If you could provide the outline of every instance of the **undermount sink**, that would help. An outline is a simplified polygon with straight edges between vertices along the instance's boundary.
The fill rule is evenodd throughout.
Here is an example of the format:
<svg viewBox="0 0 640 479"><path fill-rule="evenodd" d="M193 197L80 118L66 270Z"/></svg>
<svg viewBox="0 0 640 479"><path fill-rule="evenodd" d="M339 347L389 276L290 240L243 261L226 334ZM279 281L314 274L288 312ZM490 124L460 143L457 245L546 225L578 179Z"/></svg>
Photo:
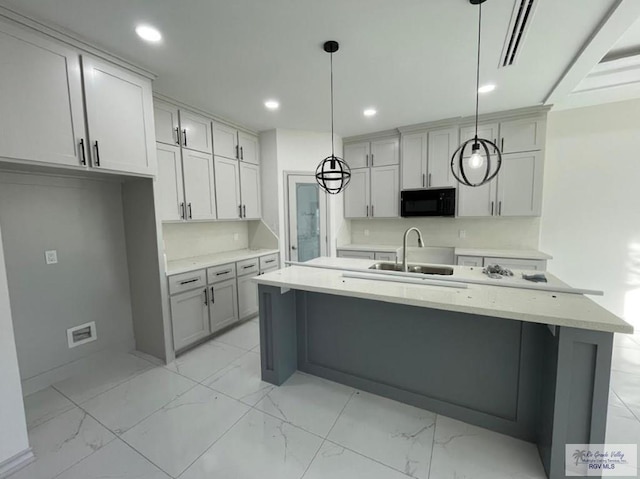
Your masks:
<svg viewBox="0 0 640 479"><path fill-rule="evenodd" d="M446 275L453 275L453 268L444 266L422 265L413 265L409 264L407 272L413 273L429 274ZM400 264L388 262L380 262L372 265L368 269L402 272L402 265Z"/></svg>

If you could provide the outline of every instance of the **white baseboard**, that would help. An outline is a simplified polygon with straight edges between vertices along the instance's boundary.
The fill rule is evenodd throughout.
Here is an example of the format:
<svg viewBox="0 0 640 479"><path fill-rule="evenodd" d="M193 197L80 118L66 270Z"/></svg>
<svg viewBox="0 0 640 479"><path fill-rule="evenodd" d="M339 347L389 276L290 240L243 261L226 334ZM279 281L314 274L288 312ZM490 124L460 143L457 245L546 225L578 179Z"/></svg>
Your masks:
<svg viewBox="0 0 640 479"><path fill-rule="evenodd" d="M4 461L0 465L0 479L7 478L14 473L23 468L35 460L35 457L31 448L28 448L23 451Z"/></svg>

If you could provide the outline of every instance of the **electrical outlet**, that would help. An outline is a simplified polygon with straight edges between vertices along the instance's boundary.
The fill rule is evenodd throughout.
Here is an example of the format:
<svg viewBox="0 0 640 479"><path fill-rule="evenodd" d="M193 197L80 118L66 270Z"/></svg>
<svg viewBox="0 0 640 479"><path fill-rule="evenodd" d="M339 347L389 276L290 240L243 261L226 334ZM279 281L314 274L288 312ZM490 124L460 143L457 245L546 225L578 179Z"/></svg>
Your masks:
<svg viewBox="0 0 640 479"><path fill-rule="evenodd" d="M364 231L364 236L368 237L370 232L368 231L370 230L366 229Z"/></svg>
<svg viewBox="0 0 640 479"><path fill-rule="evenodd" d="M234 241L238 241L239 240L239 236L238 233L234 233L233 236Z"/></svg>
<svg viewBox="0 0 640 479"><path fill-rule="evenodd" d="M466 237L466 230L459 230L459 239L465 239Z"/></svg>
<svg viewBox="0 0 640 479"><path fill-rule="evenodd" d="M46 263L47 265L54 264L58 263L57 254L57 250L47 250L49 251L45 251L45 257Z"/></svg>

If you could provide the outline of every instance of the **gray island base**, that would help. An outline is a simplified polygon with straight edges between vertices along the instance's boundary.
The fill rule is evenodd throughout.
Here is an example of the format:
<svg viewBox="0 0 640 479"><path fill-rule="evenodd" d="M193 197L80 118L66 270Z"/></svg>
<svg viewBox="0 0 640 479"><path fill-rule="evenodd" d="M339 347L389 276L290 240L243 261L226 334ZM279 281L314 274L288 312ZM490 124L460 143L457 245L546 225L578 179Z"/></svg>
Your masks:
<svg viewBox="0 0 640 479"><path fill-rule="evenodd" d="M565 478L565 443L604 443L613 337L613 333L542 324L293 289L289 290L259 284L262 380L279 386L298 370L454 418L537 444L548 478Z"/></svg>

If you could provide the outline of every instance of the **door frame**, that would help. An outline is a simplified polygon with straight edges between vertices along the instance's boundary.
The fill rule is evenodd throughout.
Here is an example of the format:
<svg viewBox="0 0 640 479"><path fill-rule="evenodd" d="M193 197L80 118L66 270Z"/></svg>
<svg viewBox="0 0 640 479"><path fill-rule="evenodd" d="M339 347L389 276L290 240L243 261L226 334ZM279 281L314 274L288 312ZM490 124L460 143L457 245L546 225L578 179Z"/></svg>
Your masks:
<svg viewBox="0 0 640 479"><path fill-rule="evenodd" d="M308 177L315 180L315 173L311 171L302 171L288 170L283 172L284 180L283 190L284 190L284 213L285 226L284 233L285 261L291 261L291 251L290 228L291 221L290 216L290 206L289 183L291 177L301 176ZM319 193L324 197L324 201L326 214L325 223L321 222L321 237L324 229L325 240L321 242L321 256L330 256L330 244L329 239L331 235L330 224L330 208L329 195L320 188Z"/></svg>

